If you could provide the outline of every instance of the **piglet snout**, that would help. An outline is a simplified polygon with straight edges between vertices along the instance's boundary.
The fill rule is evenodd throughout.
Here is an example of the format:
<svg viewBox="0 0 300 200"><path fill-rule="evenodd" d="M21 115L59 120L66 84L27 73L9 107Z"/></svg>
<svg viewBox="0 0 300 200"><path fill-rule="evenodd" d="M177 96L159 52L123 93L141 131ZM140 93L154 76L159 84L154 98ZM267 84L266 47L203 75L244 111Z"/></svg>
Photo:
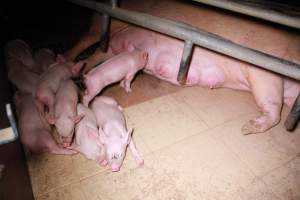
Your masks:
<svg viewBox="0 0 300 200"><path fill-rule="evenodd" d="M120 166L116 164L112 164L111 167L112 172L116 172L120 170Z"/></svg>

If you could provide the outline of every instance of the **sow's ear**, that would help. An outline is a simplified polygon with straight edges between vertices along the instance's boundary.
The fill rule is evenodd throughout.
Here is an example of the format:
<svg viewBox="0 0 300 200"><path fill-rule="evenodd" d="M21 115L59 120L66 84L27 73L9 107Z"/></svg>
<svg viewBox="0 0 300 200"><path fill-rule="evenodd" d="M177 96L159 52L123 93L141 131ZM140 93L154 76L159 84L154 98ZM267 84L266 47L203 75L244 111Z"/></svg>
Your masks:
<svg viewBox="0 0 300 200"><path fill-rule="evenodd" d="M131 137L133 130L132 128L131 130L126 132L127 133L123 136L122 140L123 144L129 145L127 144L129 144L131 140Z"/></svg>

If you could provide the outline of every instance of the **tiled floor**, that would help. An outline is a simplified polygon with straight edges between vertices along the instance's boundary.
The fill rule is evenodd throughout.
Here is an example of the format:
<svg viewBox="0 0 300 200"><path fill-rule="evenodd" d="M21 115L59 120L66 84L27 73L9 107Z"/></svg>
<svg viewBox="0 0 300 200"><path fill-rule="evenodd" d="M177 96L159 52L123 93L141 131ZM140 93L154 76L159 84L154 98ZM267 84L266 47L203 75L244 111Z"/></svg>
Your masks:
<svg viewBox="0 0 300 200"><path fill-rule="evenodd" d="M158 97L151 99L149 93L155 89L143 91L134 85L154 81L156 80L143 75L133 83L133 92L127 95L122 91L117 92L116 98L121 100L124 107L129 127L134 127L134 139L145 160L145 166L138 169L129 150L120 172L113 173L80 155L70 156L61 156L47 155L32 157L28 160L34 194L37 200L137 200L141 199L170 200L211 200L220 199L233 200L237 199L244 200L300 200L300 128L293 133L286 132L282 122L271 130L263 134L244 136L240 133L241 126L251 117L258 113L252 96L248 93L224 89L211 90L195 87L181 89L161 83L165 89L163 93L157 92ZM282 115L284 120L289 110L285 107ZM111 90L115 93L120 88L116 87L105 93L109 94ZM140 94L144 91L144 96Z"/></svg>

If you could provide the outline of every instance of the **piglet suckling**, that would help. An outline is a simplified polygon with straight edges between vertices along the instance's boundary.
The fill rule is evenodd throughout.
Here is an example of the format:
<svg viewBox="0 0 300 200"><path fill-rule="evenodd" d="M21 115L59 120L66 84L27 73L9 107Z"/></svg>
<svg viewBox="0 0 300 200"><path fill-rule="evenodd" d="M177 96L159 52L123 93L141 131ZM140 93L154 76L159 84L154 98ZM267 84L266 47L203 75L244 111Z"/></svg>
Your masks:
<svg viewBox="0 0 300 200"><path fill-rule="evenodd" d="M70 80L65 80L61 83L55 96L54 110L53 115L49 114L46 114L46 117L49 123L55 125L57 131L64 146L65 147L70 146L73 138L75 124L79 122L84 115L77 115L78 92L77 86L72 82L74 81Z"/></svg>
<svg viewBox="0 0 300 200"><path fill-rule="evenodd" d="M133 140L131 136L132 130L128 131L126 127L126 123L125 118L117 102L113 98L102 96L94 98L96 99L91 103L91 108L95 115L99 128L100 142L104 145L105 155L108 164L112 171L119 171L125 157L126 151L128 145L135 159L139 166L144 164L143 160L137 151Z"/></svg>
<svg viewBox="0 0 300 200"><path fill-rule="evenodd" d="M85 116L81 119L81 121L76 124L75 129L75 134L74 141L71 147L70 148L79 152L83 154L87 158L93 160L102 165L105 166L107 163L105 159L104 147L102 143L100 142L99 137L97 122L93 112L87 107L79 103L77 106L77 115L81 115Z"/></svg>
<svg viewBox="0 0 300 200"><path fill-rule="evenodd" d="M135 49L132 45L129 44L128 51L123 52L92 69L89 73L84 76L84 81L86 88L85 93L83 97L83 104L88 106L89 102L108 85L121 81L120 86L124 88L127 93L131 91L130 85L136 73L140 70L146 65L148 56L147 52Z"/></svg>
<svg viewBox="0 0 300 200"><path fill-rule="evenodd" d="M20 94L18 91L15 95L15 102L17 110L18 122L18 127L20 134L21 140L24 145L29 152L30 153L41 153L46 152L56 154L73 154L77 152L69 149L64 148L56 143L54 139L51 134L51 127L42 116L38 112L35 105L33 96L30 94Z"/></svg>
<svg viewBox="0 0 300 200"><path fill-rule="evenodd" d="M54 63L49 66L47 70L43 73L40 79L40 81L37 87L36 96L36 104L38 109L41 114L45 114L45 106L46 106L50 115L53 115L53 108L55 101L55 95L61 83L65 80L69 79L74 76L77 76L83 66L84 63L80 62L79 62L75 64L71 62L67 62L60 56L58 56L57 62Z"/></svg>

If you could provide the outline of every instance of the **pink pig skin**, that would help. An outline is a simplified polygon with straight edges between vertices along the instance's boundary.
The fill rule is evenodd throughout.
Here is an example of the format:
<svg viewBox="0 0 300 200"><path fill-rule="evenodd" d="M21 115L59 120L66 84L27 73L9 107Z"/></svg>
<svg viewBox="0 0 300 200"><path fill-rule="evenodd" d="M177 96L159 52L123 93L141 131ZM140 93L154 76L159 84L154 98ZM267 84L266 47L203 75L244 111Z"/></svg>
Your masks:
<svg viewBox="0 0 300 200"><path fill-rule="evenodd" d="M8 74L8 78L17 88L19 92L24 93L29 93L33 95L34 96L35 94L37 85L39 81L39 75L29 70L20 60L13 58L12 58L8 60L7 59L6 64Z"/></svg>
<svg viewBox="0 0 300 200"><path fill-rule="evenodd" d="M235 89L239 90L250 91L253 95L260 111L260 115L250 120L242 126L242 134L249 134L265 132L279 123L283 102L290 107L300 90L299 81L294 81L281 76L229 57L213 52L196 45L192 58L186 84L188 86L197 85L213 89L222 87ZM277 29L259 22L246 19L201 8L178 2L170 1L160 1L145 12L157 16L179 21L184 22L224 37L232 41L245 46L259 50L263 52L295 62L300 64L300 56L299 52L300 40L299 34L284 30ZM152 31L128 25L127 27L122 27L112 28L110 42L108 51L116 55L122 52L126 51L126 44L131 44L138 49L148 52L149 56L148 61L143 71L174 84L179 85L177 78L183 47L183 41ZM111 27L116 27L113 23Z"/></svg>
<svg viewBox="0 0 300 200"><path fill-rule="evenodd" d="M55 101L55 95L59 87L61 82L70 78L77 75L83 66L84 63L80 62L76 64L75 64L71 62L67 62L59 57L58 55L58 61L49 66L47 70L42 74L41 79L38 85L36 93L36 104L38 109L41 114L44 114L44 107L46 106L50 115L53 115L53 108Z"/></svg>
<svg viewBox="0 0 300 200"><path fill-rule="evenodd" d="M74 84L72 80L64 80L60 85L56 94L55 98L54 111L54 115L47 114L46 117L50 124L54 124L60 137L61 141L65 147L70 146L73 138L75 124L78 123L83 116L81 115L77 115L78 92L76 85Z"/></svg>
<svg viewBox="0 0 300 200"><path fill-rule="evenodd" d="M53 138L51 134L51 129L50 125L46 122L44 118L41 117L36 108L34 102L34 97L30 94L21 95L17 92L15 95L15 102L17 109L18 123L21 140L24 145L30 153L41 153L46 152L56 154L64 154L68 155L76 153L75 151L64 148L58 145Z"/></svg>
<svg viewBox="0 0 300 200"><path fill-rule="evenodd" d="M99 128L100 141L104 146L106 159L112 171L119 171L124 159L126 152L127 145L128 145L138 165L143 165L144 161L143 160L137 151L133 140L131 136L133 130L127 131L126 125L125 118L117 102L113 98L102 96L94 98L96 99L91 103L91 108L95 115Z"/></svg>
<svg viewBox="0 0 300 200"><path fill-rule="evenodd" d="M90 109L79 103L77 106L77 114L80 115L84 115L84 116L81 121L76 124L75 129L75 136L74 141L71 147L70 148L80 152L84 155L89 159L94 160L98 163L102 165L106 165L105 155L104 151L104 147L100 141L99 138L98 128L97 124L96 119L93 113Z"/></svg>
<svg viewBox="0 0 300 200"><path fill-rule="evenodd" d="M251 134L264 132L273 127L280 121L280 116L283 103L291 106L300 90L300 86L299 81L292 80L229 57L213 52L201 47L196 46L192 58L186 84L188 86L197 85L213 89L223 87L252 92L261 114L245 123L242 129L242 134ZM264 23L224 13L216 12L213 10L175 1L159 1L148 7L144 3L139 10L153 15L183 22L216 34L237 43L296 63L300 63L300 36L296 31L282 30ZM172 83L178 85L177 78L183 47L183 41L155 32L124 24L118 25L119 22L114 21L111 25L111 32L108 53L116 55L122 52L126 51L126 45L131 44L138 49L148 52L148 61L143 70L145 72ZM80 45L84 45L89 46L90 39L85 35L76 46L69 51L74 52L80 52ZM101 30L100 20L94 20L91 26ZM97 55L93 55L93 57L99 57L103 54L100 60L106 56L102 52ZM92 38L98 37L94 34ZM100 33L100 31L94 33Z"/></svg>
<svg viewBox="0 0 300 200"><path fill-rule="evenodd" d="M41 48L43 49L40 49L33 53L35 54L33 55L36 62L42 70L43 72L47 70L50 65L56 62L56 56L54 52L49 49L45 48Z"/></svg>
<svg viewBox="0 0 300 200"><path fill-rule="evenodd" d="M40 74L42 73L42 69L38 66L34 59L32 54L32 50L27 43L22 40L14 40L7 42L7 44L5 46L5 54L6 60L13 59L15 59L20 61L31 71Z"/></svg>
<svg viewBox="0 0 300 200"><path fill-rule="evenodd" d="M91 70L85 77L84 81L86 88L85 94L83 97L83 103L86 107L92 99L99 93L101 92L104 87L111 84L116 82L121 81L120 86L124 88L126 92L131 92L130 84L136 73L138 71L144 67L147 61L148 54L144 51L135 50L133 46L129 46L129 51L126 51L108 60L104 63Z"/></svg>

